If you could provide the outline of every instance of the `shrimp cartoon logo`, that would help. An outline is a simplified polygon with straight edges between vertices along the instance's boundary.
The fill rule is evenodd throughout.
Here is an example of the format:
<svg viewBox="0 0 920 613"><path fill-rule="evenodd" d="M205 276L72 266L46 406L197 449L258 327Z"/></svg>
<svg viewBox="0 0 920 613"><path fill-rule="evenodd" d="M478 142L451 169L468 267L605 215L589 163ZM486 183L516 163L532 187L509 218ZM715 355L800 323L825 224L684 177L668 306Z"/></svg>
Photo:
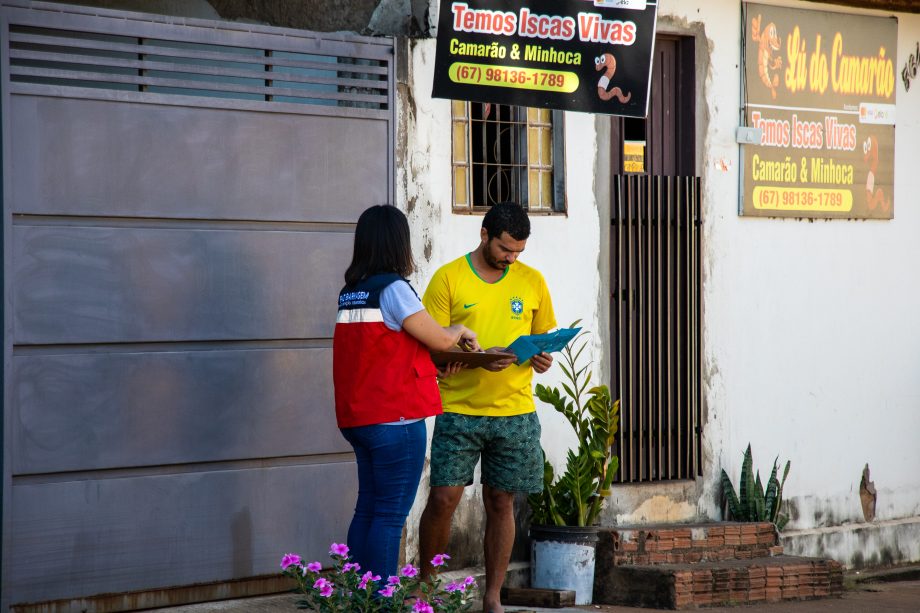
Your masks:
<svg viewBox="0 0 920 613"><path fill-rule="evenodd" d="M761 21L762 15L752 18L752 40L759 43L757 54L757 60L759 76L768 89L770 89L773 99L777 98L776 90L780 78L774 73L771 77L770 70L775 71L780 69L782 65L782 57L772 57L775 52L779 51L781 45L775 24L771 22L761 31Z"/></svg>
<svg viewBox="0 0 920 613"><path fill-rule="evenodd" d="M598 94L601 100L608 101L615 97L619 102L625 104L631 99L631 92L624 94L620 87L614 87L608 91L607 89L613 76L616 71L616 61L613 55L609 53L605 53L600 56L595 58L596 71L606 70L599 80L597 88Z"/></svg>
<svg viewBox="0 0 920 613"><path fill-rule="evenodd" d="M882 188L875 188L875 176L878 171L879 159L879 145L875 135L870 135L863 144L864 161L868 163L869 169L867 176L866 185L867 205L870 211L880 207L883 212L887 213L890 209L891 204L890 199L886 200Z"/></svg>

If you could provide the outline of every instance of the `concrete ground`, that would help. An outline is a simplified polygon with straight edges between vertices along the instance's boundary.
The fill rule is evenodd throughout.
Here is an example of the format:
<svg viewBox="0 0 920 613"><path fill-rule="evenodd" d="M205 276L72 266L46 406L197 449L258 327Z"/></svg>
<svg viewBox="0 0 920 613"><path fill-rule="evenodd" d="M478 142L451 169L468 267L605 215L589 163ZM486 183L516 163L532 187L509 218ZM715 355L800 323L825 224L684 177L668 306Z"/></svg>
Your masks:
<svg viewBox="0 0 920 613"><path fill-rule="evenodd" d="M819 600L798 601L728 607L716 607L704 609L709 612L762 613L920 613L920 580L897 581L889 580L874 582L854 582L855 577L850 576L848 582L849 587L842 597ZM296 611L294 595L278 595L167 608L156 610L165 613L207 613L214 612L245 613L275 613ZM506 606L506 613L583 613L590 610L599 613L641 613L652 609L604 605L588 605L573 608L553 609L512 606Z"/></svg>

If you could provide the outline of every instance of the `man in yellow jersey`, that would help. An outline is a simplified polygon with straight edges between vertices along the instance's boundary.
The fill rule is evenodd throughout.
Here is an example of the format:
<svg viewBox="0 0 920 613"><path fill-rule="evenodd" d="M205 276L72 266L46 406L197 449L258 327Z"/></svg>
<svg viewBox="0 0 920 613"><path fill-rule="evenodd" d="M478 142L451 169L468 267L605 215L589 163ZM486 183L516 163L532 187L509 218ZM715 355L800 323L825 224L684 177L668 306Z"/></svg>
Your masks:
<svg viewBox="0 0 920 613"><path fill-rule="evenodd" d="M515 536L514 501L515 492L540 492L543 487L543 459L540 441L540 425L535 412L532 389L532 371L543 374L552 364L552 356L541 353L520 365L504 359L484 369L465 369L440 381L444 413L437 418L431 448L431 491L420 524L420 549L423 578L433 573L430 561L435 554L446 552L452 516L466 486L472 484L475 466L481 457L482 494L486 515L484 546L486 584L483 599L483 613L503 613L499 595L505 577ZM475 250L441 267L434 275L423 298L424 307L441 326L462 324L476 331L481 345L500 352L521 335L545 333L556 326L550 294L541 273L517 260L531 232L526 210L514 203L503 203L493 206L484 217L480 234L481 242Z"/></svg>

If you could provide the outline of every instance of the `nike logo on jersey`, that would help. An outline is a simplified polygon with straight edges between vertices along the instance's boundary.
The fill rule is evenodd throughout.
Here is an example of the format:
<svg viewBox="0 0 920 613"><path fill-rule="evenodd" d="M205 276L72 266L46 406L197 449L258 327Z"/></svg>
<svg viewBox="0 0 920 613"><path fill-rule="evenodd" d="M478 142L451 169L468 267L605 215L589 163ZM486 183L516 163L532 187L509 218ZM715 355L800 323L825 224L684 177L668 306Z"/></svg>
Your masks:
<svg viewBox="0 0 920 613"><path fill-rule="evenodd" d="M479 303L474 303L468 304L464 303L463 307L464 309L468 309L472 307L477 305Z"/></svg>

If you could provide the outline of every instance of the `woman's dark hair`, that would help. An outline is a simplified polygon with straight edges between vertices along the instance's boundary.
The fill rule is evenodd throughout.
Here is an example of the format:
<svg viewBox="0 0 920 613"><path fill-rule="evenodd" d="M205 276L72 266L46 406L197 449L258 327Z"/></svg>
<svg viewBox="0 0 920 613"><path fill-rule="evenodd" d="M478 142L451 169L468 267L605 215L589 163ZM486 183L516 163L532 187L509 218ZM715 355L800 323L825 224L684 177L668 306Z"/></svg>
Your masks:
<svg viewBox="0 0 920 613"><path fill-rule="evenodd" d="M530 233L530 222L526 212L521 206L513 202L503 202L494 205L487 211L483 219L482 227L486 229L489 238L499 238L503 232L507 232L514 240L526 240Z"/></svg>
<svg viewBox="0 0 920 613"><path fill-rule="evenodd" d="M409 276L416 269L412 255L408 221L403 213L393 205L375 205L365 210L359 218L355 232L353 258L344 275L346 285L353 285L375 274L384 273L396 273L403 277Z"/></svg>

